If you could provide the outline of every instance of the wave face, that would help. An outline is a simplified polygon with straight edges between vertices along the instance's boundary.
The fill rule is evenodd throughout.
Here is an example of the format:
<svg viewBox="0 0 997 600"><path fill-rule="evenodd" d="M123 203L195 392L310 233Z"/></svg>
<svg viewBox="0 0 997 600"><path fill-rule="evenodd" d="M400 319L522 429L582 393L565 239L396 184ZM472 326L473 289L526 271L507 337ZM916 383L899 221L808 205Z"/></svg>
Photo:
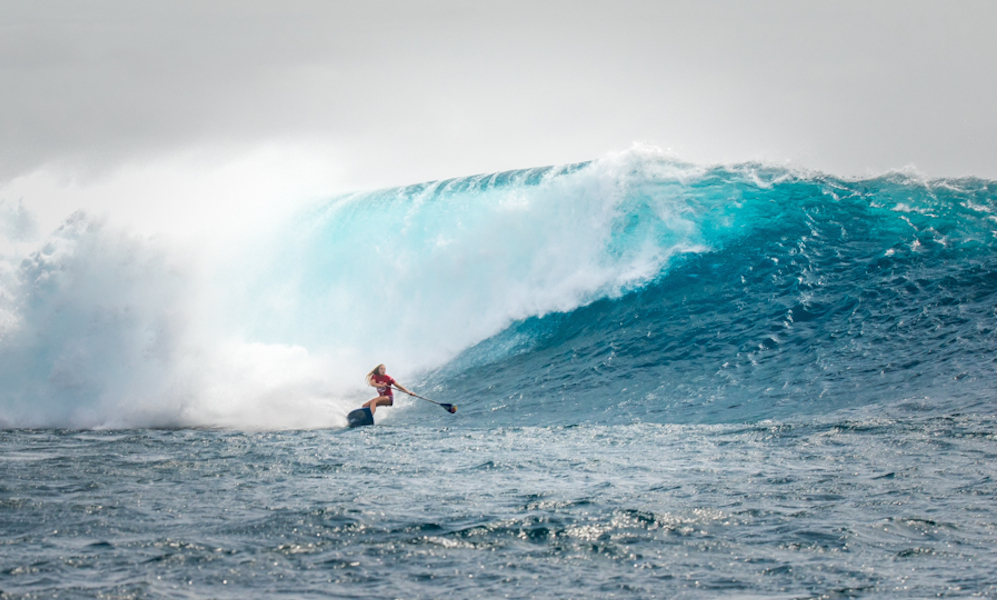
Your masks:
<svg viewBox="0 0 997 600"><path fill-rule="evenodd" d="M0 424L7 426L132 426L321 427L342 425L345 412L367 397L362 375L382 361L399 380L462 408L456 418L468 425L614 423L710 423L782 419L877 403L953 404L964 409L987 404L995 370L997 183L974 179L925 181L899 173L857 181L757 164L707 168L681 163L640 148L589 163L478 176L340 197L297 213L208 262L191 251L135 238L78 214L21 265L0 269ZM416 422L450 416L406 400L393 412Z"/></svg>
<svg viewBox="0 0 997 600"><path fill-rule="evenodd" d="M928 406L991 407L997 345L996 184L981 180L923 181L897 174L861 181L845 181L822 175L802 175L775 168L749 165L705 170L680 179L649 177L617 219L608 249L635 231L655 228L654 207L662 201L677 206L707 250L682 255L647 284L618 297L609 296L573 310L525 319L474 347L431 376L439 395L464 403L474 419L498 424L659 422L708 423L795 418L867 404L913 402Z"/></svg>

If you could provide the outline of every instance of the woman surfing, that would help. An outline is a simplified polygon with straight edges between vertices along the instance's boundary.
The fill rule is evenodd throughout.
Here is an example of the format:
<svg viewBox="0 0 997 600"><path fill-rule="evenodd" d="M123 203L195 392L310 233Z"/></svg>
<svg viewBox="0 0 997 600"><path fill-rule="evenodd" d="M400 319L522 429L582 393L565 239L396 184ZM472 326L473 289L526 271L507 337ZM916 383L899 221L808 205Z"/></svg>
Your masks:
<svg viewBox="0 0 997 600"><path fill-rule="evenodd" d="M456 414L457 406L452 404L438 402L413 393L386 374L386 365L380 364L367 374L366 379L368 385L376 388L379 396L364 403L361 408L351 411L347 416L348 425L352 428L374 424L373 415L378 406L393 406L393 387L409 395L438 405L452 414Z"/></svg>
<svg viewBox="0 0 997 600"><path fill-rule="evenodd" d="M400 384L396 382L393 378L386 374L386 368L384 364L380 364L367 374L366 379L368 385L376 388L379 396L363 404L363 407L369 408L373 416L377 406L393 406L393 393L392 386L407 394L416 396Z"/></svg>

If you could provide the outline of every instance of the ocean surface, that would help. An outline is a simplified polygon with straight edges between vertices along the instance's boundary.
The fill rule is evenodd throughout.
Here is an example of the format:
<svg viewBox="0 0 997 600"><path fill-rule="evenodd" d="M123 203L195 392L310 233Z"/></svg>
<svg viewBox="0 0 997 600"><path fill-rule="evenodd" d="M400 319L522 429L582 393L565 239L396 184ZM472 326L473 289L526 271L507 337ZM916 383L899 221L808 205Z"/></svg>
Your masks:
<svg viewBox="0 0 997 600"><path fill-rule="evenodd" d="M491 174L337 197L297 208L224 244L200 246L130 233L107 220L78 212L33 249L0 259L0 598L900 598L997 597L997 182L970 178L931 181L903 171L857 180L763 164L702 167L637 148L587 163ZM459 406L456 414L400 393L394 407L378 409L375 427L346 429L345 413L371 397L363 377L378 363L413 392Z"/></svg>

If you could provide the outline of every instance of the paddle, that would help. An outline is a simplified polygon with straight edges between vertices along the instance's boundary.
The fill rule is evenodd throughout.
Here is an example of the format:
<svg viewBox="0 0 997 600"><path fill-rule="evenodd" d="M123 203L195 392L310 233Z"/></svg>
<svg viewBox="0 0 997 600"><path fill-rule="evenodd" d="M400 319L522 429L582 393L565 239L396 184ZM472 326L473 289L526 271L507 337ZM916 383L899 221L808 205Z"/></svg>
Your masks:
<svg viewBox="0 0 997 600"><path fill-rule="evenodd" d="M449 412L455 414L457 410L457 406L452 404L445 403L441 403L410 392L407 392L396 387L394 388L402 392L414 397L436 404L440 406Z"/></svg>

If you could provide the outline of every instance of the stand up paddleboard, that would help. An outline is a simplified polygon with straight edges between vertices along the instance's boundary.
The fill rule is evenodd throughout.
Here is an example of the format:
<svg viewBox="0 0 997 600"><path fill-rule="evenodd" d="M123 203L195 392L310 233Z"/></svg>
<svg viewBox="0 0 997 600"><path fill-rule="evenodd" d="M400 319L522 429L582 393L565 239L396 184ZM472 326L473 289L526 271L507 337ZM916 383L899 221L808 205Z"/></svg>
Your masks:
<svg viewBox="0 0 997 600"><path fill-rule="evenodd" d="M374 424L373 414L368 406L351 411L347 416L348 424L350 428L372 425Z"/></svg>

